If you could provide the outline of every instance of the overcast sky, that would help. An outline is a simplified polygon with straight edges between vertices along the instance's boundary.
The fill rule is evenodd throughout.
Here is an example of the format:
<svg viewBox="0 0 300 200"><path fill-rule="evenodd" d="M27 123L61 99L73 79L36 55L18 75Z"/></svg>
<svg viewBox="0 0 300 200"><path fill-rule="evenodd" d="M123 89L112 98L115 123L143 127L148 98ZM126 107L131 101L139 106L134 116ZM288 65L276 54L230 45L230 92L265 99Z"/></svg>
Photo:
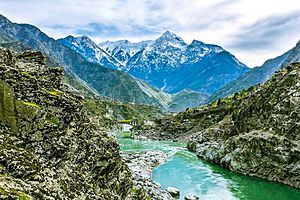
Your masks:
<svg viewBox="0 0 300 200"><path fill-rule="evenodd" d="M208 43L218 44L233 53L240 60L251 67L260 65L267 59L277 56L290 49L300 40L300 0L0 0L0 13L17 23L29 23L35 25L52 37L57 38L64 37L68 35L88 35L98 43L105 40L128 39L132 41L138 41L148 39L155 39L165 31L169 30L184 38L188 43L195 39Z"/></svg>

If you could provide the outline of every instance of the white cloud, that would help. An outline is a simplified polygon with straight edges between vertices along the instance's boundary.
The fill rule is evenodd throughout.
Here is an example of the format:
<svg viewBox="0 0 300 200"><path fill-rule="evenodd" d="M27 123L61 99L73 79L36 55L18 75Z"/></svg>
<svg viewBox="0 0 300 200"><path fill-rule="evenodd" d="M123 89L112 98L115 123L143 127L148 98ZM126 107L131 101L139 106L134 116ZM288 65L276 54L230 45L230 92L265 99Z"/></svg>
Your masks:
<svg viewBox="0 0 300 200"><path fill-rule="evenodd" d="M70 34L75 35L87 34L97 41L120 39L125 38L136 41L158 37L161 33L168 29L176 33L189 42L194 38L204 42L217 44L223 46L234 54L243 62L250 66L260 65L267 59L278 55L291 48L300 38L300 1L292 0L211 0L92 0L0 0L0 13L6 16L13 21L20 23L32 23L54 38L63 37ZM281 26L271 19L284 20L292 13L295 20L288 18L289 22ZM259 28L266 30L257 34ZM264 25L264 20L269 20L268 23ZM258 41L261 45L255 45ZM246 41L253 41L253 46L250 42Z"/></svg>

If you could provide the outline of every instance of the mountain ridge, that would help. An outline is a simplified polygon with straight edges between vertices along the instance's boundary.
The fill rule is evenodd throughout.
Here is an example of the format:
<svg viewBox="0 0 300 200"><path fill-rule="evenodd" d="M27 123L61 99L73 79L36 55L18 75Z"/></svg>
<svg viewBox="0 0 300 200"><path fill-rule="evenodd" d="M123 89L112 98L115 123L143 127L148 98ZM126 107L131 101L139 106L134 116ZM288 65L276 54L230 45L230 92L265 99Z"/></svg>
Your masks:
<svg viewBox="0 0 300 200"><path fill-rule="evenodd" d="M263 65L258 67L253 68L242 76L224 86L217 91L210 97L208 99L205 103L209 103L220 98L226 97L226 96L234 94L234 93L255 85L264 83L266 81L277 71L287 66L291 63L300 61L300 42L298 42L293 48L281 55L271 59L265 61Z"/></svg>
<svg viewBox="0 0 300 200"><path fill-rule="evenodd" d="M136 138L143 138L187 142L187 148L194 153L201 159L221 166L235 172L250 176L256 176L271 181L283 183L296 188L300 188L300 172L299 167L300 153L300 137L299 133L300 127L299 121L300 111L299 107L300 99L300 62L291 64L275 73L271 78L264 83L235 93L235 94L200 107L186 110L175 115L164 116L156 119L152 125L146 126L134 126Z"/></svg>
<svg viewBox="0 0 300 200"><path fill-rule="evenodd" d="M218 45L208 44L195 40L192 43L188 44L180 37L169 31L165 31L160 37L155 40L144 41L137 43L132 43L127 40L123 40L112 42L107 41L99 44L99 47L112 57L119 61L123 65L115 67L145 81L160 90L170 93L176 93L186 89L191 89L197 92L212 93L221 86L229 82L248 71L248 67L239 61L231 54ZM214 82L211 91L206 89L208 87L197 81L199 77L195 77L197 73L192 72L199 66L202 65L208 68L211 64L204 64L207 60L212 59L213 56L220 57L218 60L224 63L215 63L211 69L218 75L226 73L226 79L220 83L218 79L214 79L211 75L205 73L205 69L201 70L202 74L200 78L206 81L206 84L209 81ZM191 74L189 82L192 84L189 86L185 86L177 85L177 82L188 82L179 74L187 74L187 73ZM228 52L230 59L222 59L222 54L218 54L224 51L224 52ZM225 68L229 68L232 72L228 74ZM67 42L63 39L60 39L61 42ZM176 78L176 82L172 80ZM69 43L68 45L73 45Z"/></svg>
<svg viewBox="0 0 300 200"><path fill-rule="evenodd" d="M101 95L110 97L120 101L141 103L142 104L149 104L161 106L161 102L154 98L147 96L141 89L133 77L120 71L112 70L95 63L88 62L85 58L73 50L61 44L52 38L49 37L39 29L33 25L12 23L8 19L1 15L0 18L0 29L8 35L16 40L29 46L33 49L43 52L50 58L59 62L59 64L63 65L68 73L74 74L87 83L92 88L96 90Z"/></svg>

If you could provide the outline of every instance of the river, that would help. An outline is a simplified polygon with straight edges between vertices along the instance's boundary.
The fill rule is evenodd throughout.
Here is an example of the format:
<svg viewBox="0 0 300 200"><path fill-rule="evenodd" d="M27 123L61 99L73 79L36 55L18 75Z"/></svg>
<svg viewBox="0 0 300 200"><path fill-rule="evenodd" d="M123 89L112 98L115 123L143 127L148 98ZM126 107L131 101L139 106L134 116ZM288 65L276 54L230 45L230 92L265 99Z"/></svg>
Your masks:
<svg viewBox="0 0 300 200"><path fill-rule="evenodd" d="M186 194L194 194L201 198L199 200L300 200L300 190L281 184L275 183L252 177L241 175L220 167L198 159L194 154L190 152L185 148L185 144L163 141L143 141L128 139L118 139L122 152L138 152L152 150L160 150L168 155L168 161L154 169L152 176L153 180L161 184L163 189L170 187L175 187L179 189L181 193L180 198L183 200Z"/></svg>

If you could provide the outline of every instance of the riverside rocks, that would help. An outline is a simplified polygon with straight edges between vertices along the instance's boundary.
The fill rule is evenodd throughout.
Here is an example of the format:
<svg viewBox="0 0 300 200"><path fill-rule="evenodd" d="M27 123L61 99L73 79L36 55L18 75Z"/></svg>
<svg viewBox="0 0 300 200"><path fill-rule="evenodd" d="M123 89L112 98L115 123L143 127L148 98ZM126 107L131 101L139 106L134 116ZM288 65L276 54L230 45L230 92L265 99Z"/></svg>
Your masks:
<svg viewBox="0 0 300 200"><path fill-rule="evenodd" d="M278 72L268 81L265 84L251 87L226 98L217 100L209 105L194 109L188 109L184 112L171 116L164 117L156 120L154 125L150 127L135 127L135 135L142 137L168 139L188 142L187 146L189 150L195 152L198 157L207 161L218 164L233 171L243 174L263 178L271 181L280 182L300 189L300 95L300 63L295 63Z"/></svg>
<svg viewBox="0 0 300 200"><path fill-rule="evenodd" d="M49 68L44 65L44 58L42 54L37 52L28 52L16 55L8 50L0 49L0 199L98 199L105 200L148 199L147 195L143 193L143 190L134 188L129 169L122 160L119 151L119 145L104 132L99 129L96 124L91 123L89 116L80 101L80 97L70 92L62 81L64 71L60 68Z"/></svg>
<svg viewBox="0 0 300 200"><path fill-rule="evenodd" d="M186 200L199 200L199 197L198 197L194 195L187 195L183 198Z"/></svg>
<svg viewBox="0 0 300 200"><path fill-rule="evenodd" d="M168 191L170 193L172 197L179 197L180 193L180 191L176 188L172 187L168 187L167 189L167 193Z"/></svg>
<svg viewBox="0 0 300 200"><path fill-rule="evenodd" d="M122 156L125 162L129 167L132 173L134 185L135 185L139 188L144 188L147 192L148 194L151 198L151 200L171 200L173 199L171 195L166 191L164 190L160 190L160 185L152 181L151 177L152 175L152 170L160 164L161 164L167 160L167 156L162 152L157 150L158 151L152 151L142 152L138 154L136 153L122 153Z"/></svg>

